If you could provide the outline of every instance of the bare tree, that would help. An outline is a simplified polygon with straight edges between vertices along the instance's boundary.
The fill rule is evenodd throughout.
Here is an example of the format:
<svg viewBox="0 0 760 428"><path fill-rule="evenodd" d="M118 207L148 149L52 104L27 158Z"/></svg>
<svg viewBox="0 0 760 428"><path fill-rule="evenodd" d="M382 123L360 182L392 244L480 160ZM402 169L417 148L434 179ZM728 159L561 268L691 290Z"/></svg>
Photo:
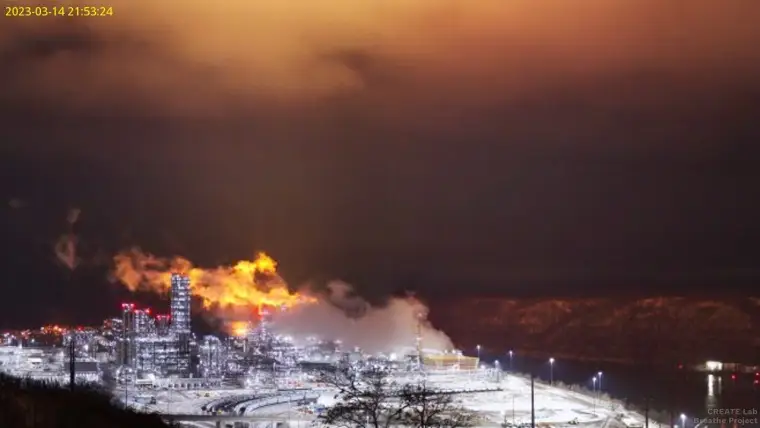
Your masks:
<svg viewBox="0 0 760 428"><path fill-rule="evenodd" d="M398 397L404 408L402 422L404 426L419 428L461 428L474 426L476 419L476 415L455 403L453 395L441 392L431 388L424 383L404 385Z"/></svg>
<svg viewBox="0 0 760 428"><path fill-rule="evenodd" d="M433 389L424 383L402 385L393 380L387 371L379 370L372 370L361 372L354 372L348 369L342 369L322 376L322 382L337 390L335 404L327 408L326 412L318 418L325 425L347 428L388 428L392 426L403 426L417 428L462 428L474 425L475 415L455 404L453 396Z"/></svg>
<svg viewBox="0 0 760 428"><path fill-rule="evenodd" d="M398 398L401 387L390 379L387 372L382 370L355 371L345 368L329 373L323 373L320 381L337 390L335 397L336 403L328 408L324 414L319 416L319 420L325 425L350 428L386 428L400 423L404 409Z"/></svg>

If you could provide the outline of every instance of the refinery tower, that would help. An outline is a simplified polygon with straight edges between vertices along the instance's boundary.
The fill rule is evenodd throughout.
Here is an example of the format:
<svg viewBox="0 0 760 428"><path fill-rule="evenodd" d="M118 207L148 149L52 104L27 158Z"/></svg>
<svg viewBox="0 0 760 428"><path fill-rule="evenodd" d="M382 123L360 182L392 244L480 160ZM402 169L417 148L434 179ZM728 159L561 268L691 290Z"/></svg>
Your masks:
<svg viewBox="0 0 760 428"><path fill-rule="evenodd" d="M180 274L173 274L171 278L171 301L170 303L171 325L170 329L172 333L177 334L190 333L191 329L190 324L190 310L191 306L190 285L190 278Z"/></svg>
<svg viewBox="0 0 760 428"><path fill-rule="evenodd" d="M190 350L191 328L190 324L191 314L191 299L190 288L191 282L188 276L174 273L171 278L170 315L171 320L170 329L171 334L176 337L178 349L177 362L177 371L182 375L189 373L190 367Z"/></svg>

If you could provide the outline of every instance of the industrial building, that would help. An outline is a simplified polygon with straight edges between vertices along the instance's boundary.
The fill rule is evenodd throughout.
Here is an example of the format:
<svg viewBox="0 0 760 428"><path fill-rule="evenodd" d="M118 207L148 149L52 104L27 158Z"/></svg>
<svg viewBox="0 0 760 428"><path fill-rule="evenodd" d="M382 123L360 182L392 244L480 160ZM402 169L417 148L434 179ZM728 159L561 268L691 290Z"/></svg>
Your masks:
<svg viewBox="0 0 760 428"><path fill-rule="evenodd" d="M70 380L68 355L60 348L44 347L1 346L0 351L0 371L8 374L33 380L48 381L65 385ZM79 355L75 365L75 378L77 383L97 383L101 381L103 375L99 365L96 361L83 355Z"/></svg>
<svg viewBox="0 0 760 428"><path fill-rule="evenodd" d="M189 277L181 274L173 274L171 278L171 300L170 305L171 313L170 332L176 338L178 350L177 353L176 364L172 369L173 374L179 375L184 377L189 375L191 370L191 351L190 347L191 341L191 297L190 290L191 282Z"/></svg>
<svg viewBox="0 0 760 428"><path fill-rule="evenodd" d="M199 346L199 366L198 371L201 376L205 378L214 378L221 377L223 373L223 365L225 353L223 344L220 339L214 336L205 336L203 341Z"/></svg>
<svg viewBox="0 0 760 428"><path fill-rule="evenodd" d="M174 273L171 278L170 315L157 315L153 318L151 308L138 309L134 303L123 303L121 307L122 315L120 322L111 322L111 329L118 330L114 334L118 339L116 362L120 365L140 372L168 376L188 377L191 373L191 349L194 342L190 326L191 306L190 283L189 277Z"/></svg>
<svg viewBox="0 0 760 428"><path fill-rule="evenodd" d="M359 370L376 367L405 372L475 370L478 366L478 359L456 354L442 354L438 351L422 349L421 328L418 324L416 342L408 344L408 352L370 355L357 348L345 349L340 341L333 338L307 338L306 343L296 345L292 338L277 334L275 328L279 314L288 308L262 305L257 310L258 319L239 325L234 334L224 340L214 336L205 336L197 341L191 327L191 278L174 273L171 278L169 313L155 314L150 308L140 307L133 303L122 303L119 317L106 320L100 329L63 329L58 326L43 327L40 334L52 334L52 339L44 339L51 352L32 349L22 352L13 348L0 353L0 369L53 379L67 380L70 357L69 344L76 358L74 366L77 378L95 382L102 377L101 364L110 378L126 389L133 385L142 388L206 388L213 386L256 388L288 388L301 383L306 373L314 371L314 367L343 366ZM31 339L33 346L40 347L42 337L38 336L37 344Z"/></svg>
<svg viewBox="0 0 760 428"><path fill-rule="evenodd" d="M135 305L130 303L123 303L121 307L122 313L120 344L119 348L120 352L118 358L120 364L127 366L133 366L135 363L135 356L136 352L135 345L136 334L135 321Z"/></svg>
<svg viewBox="0 0 760 428"><path fill-rule="evenodd" d="M448 353L444 354L423 354L422 361L423 367L427 369L439 369L477 370L479 366L479 358L475 357L464 356L460 353Z"/></svg>
<svg viewBox="0 0 760 428"><path fill-rule="evenodd" d="M171 324L170 329L173 334L189 334L191 330L190 320L191 312L190 278L179 274L173 274L171 277L171 299L170 303L171 317Z"/></svg>

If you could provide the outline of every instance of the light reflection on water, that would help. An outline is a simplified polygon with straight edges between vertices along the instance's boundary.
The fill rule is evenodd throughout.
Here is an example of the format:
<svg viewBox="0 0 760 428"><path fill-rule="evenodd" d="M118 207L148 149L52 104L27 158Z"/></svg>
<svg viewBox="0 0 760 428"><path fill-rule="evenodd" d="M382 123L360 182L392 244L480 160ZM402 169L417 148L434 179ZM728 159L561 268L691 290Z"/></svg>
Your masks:
<svg viewBox="0 0 760 428"><path fill-rule="evenodd" d="M756 408L760 400L760 375L757 375L758 386L747 388L747 384L755 381L751 375L733 377L735 373L727 372L701 373L681 370L652 372L651 367L635 366L627 366L589 362L566 361L559 359L555 362L553 371L554 381L559 380L567 384L587 385L588 389L593 389L592 376L602 369L604 373L604 392L609 394L614 398L626 401L631 407L640 411L644 411L648 399L653 417L661 419L665 423L673 415L673 422L680 425L679 415L683 413L690 418L686 428L694 428L691 423L696 418L705 418L711 415L710 409L729 408ZM515 359L516 371L534 371L538 377L548 381L550 372L546 359Z"/></svg>
<svg viewBox="0 0 760 428"><path fill-rule="evenodd" d="M715 394L716 380L715 376L711 374L707 374L707 394L705 404L706 409L713 409L718 407L718 399ZM722 383L721 379L722 378L718 377L717 382L718 394L720 394Z"/></svg>

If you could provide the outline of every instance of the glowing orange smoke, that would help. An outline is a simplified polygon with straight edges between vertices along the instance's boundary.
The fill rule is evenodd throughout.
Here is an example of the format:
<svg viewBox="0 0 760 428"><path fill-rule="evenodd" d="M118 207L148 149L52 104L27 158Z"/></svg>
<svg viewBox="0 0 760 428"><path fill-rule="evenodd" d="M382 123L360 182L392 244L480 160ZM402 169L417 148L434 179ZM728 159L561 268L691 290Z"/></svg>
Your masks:
<svg viewBox="0 0 760 428"><path fill-rule="evenodd" d="M229 328L232 335L236 337L244 337L248 335L249 329L249 323L242 321L235 321L230 324Z"/></svg>
<svg viewBox="0 0 760 428"><path fill-rule="evenodd" d="M170 281L172 273L183 273L191 278L191 294L202 299L205 309L215 306L224 307L249 307L253 310L262 305L281 306L289 307L301 303L314 302L313 298L289 290L286 283L276 272L277 262L264 253L258 253L254 260L237 262L234 266L225 266L209 269L194 267L191 262L183 258L163 259L142 252L137 248L114 256L115 268L113 277L133 291L139 290L166 293L171 289Z"/></svg>

